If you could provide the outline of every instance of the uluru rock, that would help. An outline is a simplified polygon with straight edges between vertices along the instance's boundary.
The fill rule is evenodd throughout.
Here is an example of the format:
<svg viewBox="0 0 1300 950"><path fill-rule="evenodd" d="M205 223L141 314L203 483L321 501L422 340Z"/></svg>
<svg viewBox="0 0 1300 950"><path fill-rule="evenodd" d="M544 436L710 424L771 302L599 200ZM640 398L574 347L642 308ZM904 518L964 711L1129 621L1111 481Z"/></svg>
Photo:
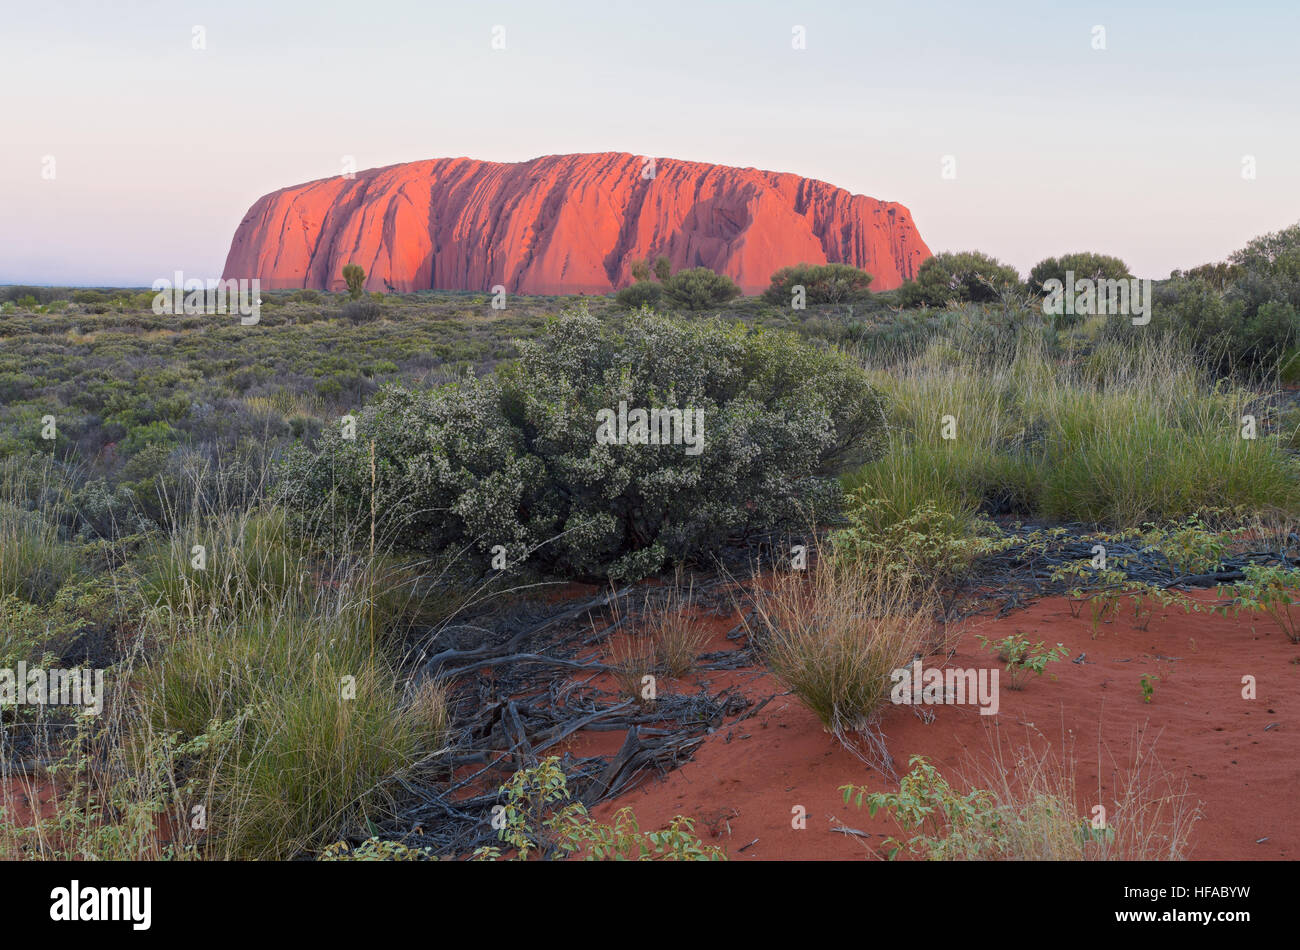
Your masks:
<svg viewBox="0 0 1300 950"><path fill-rule="evenodd" d="M669 159L646 160L624 152L548 156L521 163L498 163L459 158L404 163L298 185L267 194L252 205L235 233L224 270L224 278L259 278L263 287L343 290L342 267L351 262L365 268L367 290L406 292L423 289L488 290L496 284L519 294L606 293L630 283L632 261L667 256L675 270L703 265L733 278L747 294L763 291L777 268L800 263L848 263L872 273L874 290L892 289L913 276L930 253L905 206L854 194L831 185L795 175Z"/></svg>

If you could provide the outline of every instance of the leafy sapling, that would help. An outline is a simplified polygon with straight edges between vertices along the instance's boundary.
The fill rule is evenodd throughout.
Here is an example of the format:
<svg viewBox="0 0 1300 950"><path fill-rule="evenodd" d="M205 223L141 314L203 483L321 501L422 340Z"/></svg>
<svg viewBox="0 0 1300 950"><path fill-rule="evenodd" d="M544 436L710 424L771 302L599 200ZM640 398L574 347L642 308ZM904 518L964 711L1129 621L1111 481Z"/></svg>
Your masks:
<svg viewBox="0 0 1300 950"><path fill-rule="evenodd" d="M1015 690L1023 689L1026 677L1031 672L1040 677L1049 662L1057 662L1068 655L1068 651L1060 642L1054 648L1044 649L1044 641L1032 644L1018 632L994 643L984 636L976 636L983 647L994 651L1005 666L1009 679L1009 688Z"/></svg>
<svg viewBox="0 0 1300 950"><path fill-rule="evenodd" d="M1140 680L1143 698L1143 702L1148 704L1152 702L1154 691L1154 685L1159 679L1159 675L1149 674L1143 674Z"/></svg>
<svg viewBox="0 0 1300 950"><path fill-rule="evenodd" d="M1235 614L1243 610L1264 612L1271 618L1293 643L1300 643L1300 571L1250 563L1243 568L1244 579L1230 586L1220 586L1219 596L1231 595L1233 601L1218 608L1225 616L1230 610Z"/></svg>

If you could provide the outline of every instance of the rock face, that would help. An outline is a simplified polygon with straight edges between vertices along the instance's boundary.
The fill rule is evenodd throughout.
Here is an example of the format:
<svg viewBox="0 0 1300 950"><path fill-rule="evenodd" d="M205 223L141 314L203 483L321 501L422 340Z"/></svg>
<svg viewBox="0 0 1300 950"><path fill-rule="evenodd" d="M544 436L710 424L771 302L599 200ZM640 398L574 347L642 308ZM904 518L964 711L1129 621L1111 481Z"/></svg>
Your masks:
<svg viewBox="0 0 1300 950"><path fill-rule="evenodd" d="M343 290L342 267L350 262L364 267L368 290L456 289L486 291L498 284L517 294L606 293L632 282L629 268L634 260L667 256L675 270L702 265L731 276L747 294L763 291L777 268L800 263L849 263L873 274L873 290L891 289L912 276L930 253L904 206L853 194L828 184L794 175L667 159L647 160L623 152L549 156L511 165L458 158L399 164L286 188L262 197L248 211L235 233L224 270L224 278L259 278L263 287Z"/></svg>

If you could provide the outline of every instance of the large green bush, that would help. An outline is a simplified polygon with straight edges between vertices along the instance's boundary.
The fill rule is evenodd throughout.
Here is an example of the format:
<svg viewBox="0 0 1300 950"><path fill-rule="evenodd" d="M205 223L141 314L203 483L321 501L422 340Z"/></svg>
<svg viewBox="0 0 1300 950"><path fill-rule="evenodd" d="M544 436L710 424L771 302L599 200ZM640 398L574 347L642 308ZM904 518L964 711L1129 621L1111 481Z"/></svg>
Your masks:
<svg viewBox="0 0 1300 950"><path fill-rule="evenodd" d="M663 292L669 303L679 308L695 311L721 306L741 293L740 288L726 275L718 274L706 267L698 267L678 272L662 281Z"/></svg>
<svg viewBox="0 0 1300 950"><path fill-rule="evenodd" d="M1207 265L1174 275L1156 288L1151 324L1147 327L1129 327L1126 319L1111 319L1107 330L1121 339L1149 332L1172 332L1182 337L1211 368L1219 374L1255 378L1270 377L1280 366L1289 374L1295 374L1300 336L1300 223L1282 231L1258 237L1231 256L1231 264Z"/></svg>
<svg viewBox="0 0 1300 950"><path fill-rule="evenodd" d="M630 309L638 309L643 306L655 306L659 301L662 295L662 288L659 284L647 279L643 279L619 290L615 297L618 306Z"/></svg>
<svg viewBox="0 0 1300 950"><path fill-rule="evenodd" d="M871 275L861 269L845 264L812 265L802 264L780 268L771 276L771 285L763 294L763 299L772 304L787 306L791 304L793 287L800 286L804 287L806 304L836 304L862 301L870 296Z"/></svg>
<svg viewBox="0 0 1300 950"><path fill-rule="evenodd" d="M1026 287L1031 293L1045 295L1044 285L1047 281L1055 279L1064 284L1067 272L1072 273L1075 280L1118 280L1131 278L1132 274L1127 264L1117 257L1089 252L1075 252L1056 257L1049 257L1039 262L1031 269Z"/></svg>
<svg viewBox="0 0 1300 950"><path fill-rule="evenodd" d="M861 370L841 353L812 348L793 336L719 321L689 322L642 311L617 330L580 310L556 318L539 339L521 343L519 360L489 376L462 380L424 392L388 386L358 415L355 440L345 440L336 428L312 454L301 447L288 459L286 485L292 506L370 531L371 489L370 445L374 443L376 531L402 546L428 553L462 548L487 554L496 544L507 548L509 565L526 562L548 572L584 577L644 575L666 562L716 551L728 538L752 530L808 526L811 511L832 511L842 499L835 474L874 451L883 430L883 404ZM703 449L692 455L684 445L607 444L596 441L598 410L618 410L621 401L630 409L672 408L703 411Z"/></svg>
<svg viewBox="0 0 1300 950"><path fill-rule="evenodd" d="M997 300L1003 291L1018 286L1021 281L1016 270L979 251L965 252L944 252L927 259L918 270L916 279L905 284L900 290L900 299L904 306L943 306L951 303L980 302Z"/></svg>

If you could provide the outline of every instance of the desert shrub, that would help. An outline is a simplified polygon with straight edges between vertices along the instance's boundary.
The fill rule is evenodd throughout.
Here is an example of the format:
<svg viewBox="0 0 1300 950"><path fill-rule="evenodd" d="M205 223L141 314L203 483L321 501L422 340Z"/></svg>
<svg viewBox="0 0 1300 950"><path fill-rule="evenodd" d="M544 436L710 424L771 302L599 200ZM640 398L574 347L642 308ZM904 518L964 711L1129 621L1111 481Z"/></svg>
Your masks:
<svg viewBox="0 0 1300 950"><path fill-rule="evenodd" d="M1258 378L1272 374L1300 338L1300 319L1292 302L1275 300L1254 303L1234 292L1235 286L1224 293L1203 280L1175 280L1156 288L1151 322L1146 328L1126 326L1126 318L1111 317L1107 324L1108 335L1127 340L1142 330L1171 333L1182 339L1220 375L1235 375Z"/></svg>
<svg viewBox="0 0 1300 950"><path fill-rule="evenodd" d="M1042 260L1031 269L1027 282L1027 289L1033 294L1045 294L1043 287L1048 280L1058 280L1064 284L1067 272L1072 272L1076 280L1115 280L1126 279L1132 276L1127 264L1119 258L1090 252L1076 252Z"/></svg>
<svg viewBox="0 0 1300 950"><path fill-rule="evenodd" d="M1172 568L1180 574L1203 574L1215 572L1220 569L1232 537L1241 531L1225 532L1216 531L1208 525L1200 513L1194 513L1181 523L1166 526L1146 525L1142 538L1144 543L1164 555Z"/></svg>
<svg viewBox="0 0 1300 950"><path fill-rule="evenodd" d="M283 511L273 509L267 512L250 512L192 522L166 536L152 540L136 559L137 588L150 606L164 605L175 616L200 616L219 611L244 611L262 602L280 602L291 595L305 603L312 593L305 543L288 528Z"/></svg>
<svg viewBox="0 0 1300 950"><path fill-rule="evenodd" d="M1251 563L1243 567L1244 579L1230 586L1220 586L1219 596L1230 595L1233 599L1221 609L1226 616L1229 610L1237 614L1241 609L1264 612L1293 643L1300 643L1300 571L1276 566Z"/></svg>
<svg viewBox="0 0 1300 950"><path fill-rule="evenodd" d="M909 666L917 653L927 652L933 644L937 603L931 591L908 574L888 570L884 565L836 556L820 558L813 570L779 573L755 596L755 620L748 630L771 669L841 742L852 748L865 741L868 751L883 752L875 726L878 714L889 701L892 671Z"/></svg>
<svg viewBox="0 0 1300 950"><path fill-rule="evenodd" d="M354 847L344 841L336 842L328 846L317 856L317 860L330 862L345 861L379 862L400 861L430 861L438 860L428 847L420 847L412 848L398 841L386 840L372 836Z"/></svg>
<svg viewBox="0 0 1300 950"><path fill-rule="evenodd" d="M1060 642L1053 648L1045 648L1043 640L1033 644L1020 633L1015 633L995 642L979 635L975 636L984 648L993 651L1004 664L1008 677L1008 688L1012 690L1022 690L1030 672L1041 678L1048 664L1068 657L1068 650Z"/></svg>
<svg viewBox="0 0 1300 950"><path fill-rule="evenodd" d="M1146 327L1130 327L1125 320L1113 316L1106 326L1109 335L1125 340L1153 328L1177 334L1219 374L1259 379L1272 377L1284 364L1293 363L1300 343L1300 224L1256 238L1230 256L1230 263L1203 266L1184 273L1176 271L1172 279L1156 288L1151 324Z"/></svg>
<svg viewBox="0 0 1300 950"><path fill-rule="evenodd" d="M76 547L62 538L58 525L51 523L41 511L20 508L11 501L0 499L0 598L13 594L35 604L47 604L67 581L75 575L79 567Z"/></svg>
<svg viewBox="0 0 1300 950"><path fill-rule="evenodd" d="M223 737L224 724L214 723L211 730L188 742L179 742L176 736L149 734L130 746L119 741L124 731L134 725L129 697L110 678L107 715L75 718L58 743L45 746L50 765L38 776L10 772L8 757L0 758L0 860L118 861L131 860L189 860L198 854L187 840L190 819L184 777L178 775L178 761L200 757ZM15 820L27 803L45 795L51 781L57 783L58 791L52 811L36 808L26 821ZM173 840L167 841L157 831L164 820L175 830Z"/></svg>
<svg viewBox="0 0 1300 950"><path fill-rule="evenodd" d="M354 324L368 323L378 319L383 311L382 305L372 299L352 300L342 308L342 316Z"/></svg>
<svg viewBox="0 0 1300 950"><path fill-rule="evenodd" d="M22 308L29 308L51 303L57 298L66 294L67 290L51 287L40 287L25 285L0 286L0 301L8 302L15 301Z"/></svg>
<svg viewBox="0 0 1300 950"><path fill-rule="evenodd" d="M662 282L663 294L668 303L679 308L695 311L721 306L741 293L740 288L726 275L718 274L704 266L677 272Z"/></svg>
<svg viewBox="0 0 1300 950"><path fill-rule="evenodd" d="M885 843L890 859L903 852L924 860L1119 860L1180 860L1187 856L1192 827L1199 818L1199 807L1188 798L1185 778L1180 786L1168 773L1162 773L1150 750L1135 750L1133 766L1118 770L1106 819L1083 817L1072 757L1060 758L1049 750L1020 749L1009 762L998 747L990 764L980 770L981 783L963 795L924 756L913 755L897 792L874 792L864 786L842 785L844 802L867 807L872 817L882 811L892 817L906 833L904 840L889 838Z"/></svg>
<svg viewBox="0 0 1300 950"><path fill-rule="evenodd" d="M376 815L383 807L385 781L440 745L446 722L445 704L428 700L409 702L389 661L372 646L363 599L353 603L339 602L306 612L271 603L238 615L210 615L176 629L159 615L160 635L171 629L164 651L148 659L139 686L147 723L160 734L175 733L187 741L206 732L213 722L232 724L222 754L197 766L191 777L198 785L210 826L222 830L211 846L220 856L249 859L283 859L327 844L352 815Z"/></svg>
<svg viewBox="0 0 1300 950"><path fill-rule="evenodd" d="M914 280L904 284L900 291L900 300L905 307L930 306L942 306L953 303L992 301L999 299L1003 292L1019 286L1021 282L1018 273L1014 269L981 252L944 252L933 256L922 263Z"/></svg>
<svg viewBox="0 0 1300 950"><path fill-rule="evenodd" d="M1217 262L1197 266L1186 270L1176 269L1171 272L1170 279L1175 280L1184 279L1201 281L1220 291L1224 290L1239 278L1241 270L1238 266L1224 262Z"/></svg>
<svg viewBox="0 0 1300 950"><path fill-rule="evenodd" d="M862 490L846 508L849 525L832 533L830 539L837 555L880 564L888 571L915 574L941 583L959 578L980 558L1006 549L1011 543L1010 539L1001 537L992 522L964 516L951 510L944 510L928 499L920 503L902 518L896 518L885 500L868 497Z"/></svg>
<svg viewBox="0 0 1300 950"><path fill-rule="evenodd" d="M792 289L796 286L803 286L808 304L835 304L862 301L869 298L872 276L863 270L846 264L807 265L802 264L781 268L771 276L771 285L763 294L764 300L775 305L789 306L792 299Z"/></svg>
<svg viewBox="0 0 1300 950"><path fill-rule="evenodd" d="M1175 338L1152 336L1133 346L1099 345L1092 359L1066 364L1054 357L1046 340L1021 332L1009 359L988 359L978 344L955 343L956 337L942 332L923 352L902 362L887 361L873 377L890 405L889 449L846 480L846 488L867 487L866 497L885 502L874 522L881 530L929 501L941 512L968 518L977 511L1124 527L1184 518L1213 507L1242 507L1259 511L1300 510L1300 487L1295 468L1273 434L1241 439L1241 419L1261 397L1254 389L1214 382L1194 355ZM953 438L944 438L943 418L951 416Z"/></svg>
<svg viewBox="0 0 1300 950"><path fill-rule="evenodd" d="M0 372L0 403L8 403L17 402L26 398L33 393L37 385L37 380L26 374L11 372Z"/></svg>
<svg viewBox="0 0 1300 950"><path fill-rule="evenodd" d="M630 309L638 309L644 306L654 306L659 302L664 289L657 283L647 280L638 280L637 282L618 291L615 297L618 306Z"/></svg>
<svg viewBox="0 0 1300 950"><path fill-rule="evenodd" d="M425 554L472 546L485 554L498 544L507 548L509 565L529 563L545 570L580 576L639 576L657 569L667 558L682 559L717 549L727 537L747 530L805 523L810 510L832 511L841 500L834 473L878 448L882 413L880 397L846 356L809 347L793 336L714 321L692 323L641 312L620 330L578 310L555 320L539 340L521 342L519 360L485 378L466 378L426 392L388 386L359 414L354 441L332 427L315 453L299 447L290 453L285 479L290 503L300 511L332 511L335 524L368 524L372 486L380 536ZM704 421L698 452L688 445L614 444L596 439L600 413L619 413L620 407L673 409Z"/></svg>
<svg viewBox="0 0 1300 950"><path fill-rule="evenodd" d="M350 296L353 301L359 300L364 292L365 272L360 266L350 262L342 268L342 274Z"/></svg>
<svg viewBox="0 0 1300 950"><path fill-rule="evenodd" d="M47 611L14 594L0 592L0 669L12 670L19 661L35 665L57 663L53 642L59 633L51 623ZM14 707L0 703L0 712L14 715Z"/></svg>
<svg viewBox="0 0 1300 950"><path fill-rule="evenodd" d="M611 824L592 820L582 802L573 801L557 757L551 756L532 768L518 771L499 791L504 798L504 822L497 835L518 860L526 860L535 852L544 858L582 857L588 860L727 860L722 849L705 845L694 833L693 820L679 816L673 819L665 830L642 831L630 807L617 811ZM476 860L502 860L504 856L500 847L483 847L474 852Z"/></svg>

